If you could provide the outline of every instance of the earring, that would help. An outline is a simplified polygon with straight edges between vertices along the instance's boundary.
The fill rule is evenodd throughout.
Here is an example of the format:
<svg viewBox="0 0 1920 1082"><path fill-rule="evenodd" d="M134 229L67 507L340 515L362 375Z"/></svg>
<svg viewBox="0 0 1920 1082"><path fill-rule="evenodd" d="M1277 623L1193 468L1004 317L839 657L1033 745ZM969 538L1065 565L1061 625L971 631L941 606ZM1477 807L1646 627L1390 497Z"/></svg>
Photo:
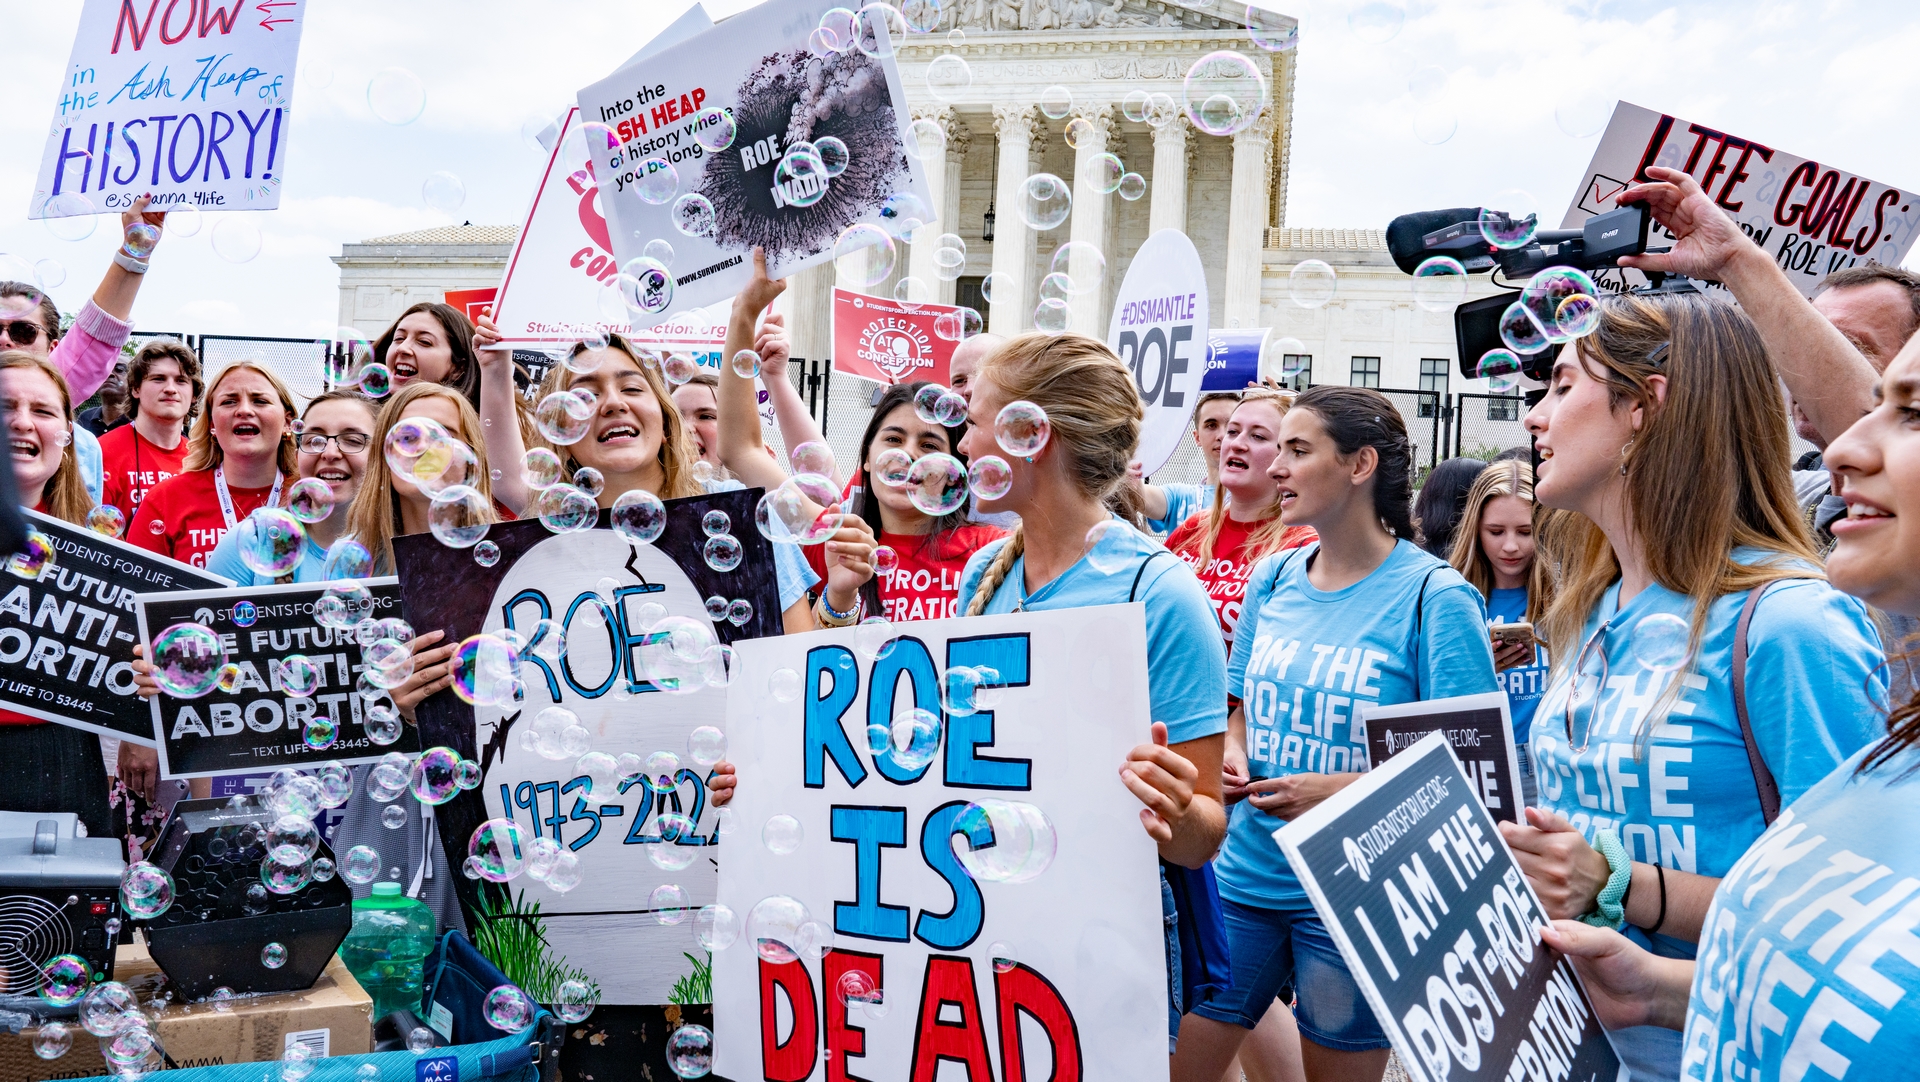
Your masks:
<svg viewBox="0 0 1920 1082"><path fill-rule="evenodd" d="M1627 458L1631 452L1634 444L1634 440L1631 436L1622 447L1621 456L1620 474L1625 477L1628 473L1627 464Z"/></svg>

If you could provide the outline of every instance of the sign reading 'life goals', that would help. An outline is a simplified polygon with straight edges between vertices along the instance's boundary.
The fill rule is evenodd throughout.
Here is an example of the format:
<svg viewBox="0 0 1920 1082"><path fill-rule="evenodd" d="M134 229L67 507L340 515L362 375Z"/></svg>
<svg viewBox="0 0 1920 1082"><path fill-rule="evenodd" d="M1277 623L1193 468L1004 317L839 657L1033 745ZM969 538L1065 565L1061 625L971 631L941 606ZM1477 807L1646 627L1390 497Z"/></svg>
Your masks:
<svg viewBox="0 0 1920 1082"><path fill-rule="evenodd" d="M1274 834L1414 1082L1495 1082L1522 1079L1616 1080L1623 1070L1570 963L1539 938L1544 911L1442 734L1434 731Z"/></svg>
<svg viewBox="0 0 1920 1082"><path fill-rule="evenodd" d="M961 1067L971 1080L1166 1078L1166 957L1154 844L1139 826L1139 805L1113 771L1149 730L1143 607L1134 605L910 623L885 651L853 629L748 641L728 704L727 730L740 781L718 898L742 919L740 937L714 957L716 1075L738 1079L933 1079ZM1001 687L972 713L941 712L940 681L958 666L997 669ZM903 736L899 714L917 708L942 717L943 737L937 748ZM1051 863L1030 826L1043 814L1052 823Z"/></svg>

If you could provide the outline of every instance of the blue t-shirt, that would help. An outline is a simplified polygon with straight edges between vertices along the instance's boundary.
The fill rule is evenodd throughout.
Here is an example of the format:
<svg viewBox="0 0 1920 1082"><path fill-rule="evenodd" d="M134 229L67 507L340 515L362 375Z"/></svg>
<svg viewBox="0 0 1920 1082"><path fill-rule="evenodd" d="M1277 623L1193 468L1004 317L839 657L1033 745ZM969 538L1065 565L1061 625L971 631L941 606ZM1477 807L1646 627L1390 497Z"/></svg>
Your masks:
<svg viewBox="0 0 1920 1082"><path fill-rule="evenodd" d="M98 505L102 501L103 489L103 454L97 437L90 431L76 424L72 429L73 445L76 462L85 488L94 504Z"/></svg>
<svg viewBox="0 0 1920 1082"><path fill-rule="evenodd" d="M1805 792L1725 874L1705 921L1682 1047L1681 1079L1714 1080L1840 1079L1869 1080L1906 1078L1920 1060L1920 868L1920 848L1912 843L1920 825L1920 759L1909 749L1862 777L1854 775L1864 749Z"/></svg>
<svg viewBox="0 0 1920 1082"><path fill-rule="evenodd" d="M810 589L822 580L813 572L797 545L774 543L773 548L781 611L783 612L805 597ZM743 482L730 478L705 483L707 492L737 491L746 487Z"/></svg>
<svg viewBox="0 0 1920 1082"><path fill-rule="evenodd" d="M1320 544L1268 555L1252 568L1228 672L1228 686L1241 688L1250 774L1270 778L1302 773L1345 773L1369 769L1360 705L1385 705L1493 691L1496 685L1482 595L1449 566L1403 538L1380 566L1360 581L1337 591L1321 591L1308 580L1307 567ZM1221 895L1240 904L1266 908L1293 908L1309 904L1303 889L1271 835L1286 822L1243 801L1232 809L1228 837L1217 863Z"/></svg>
<svg viewBox="0 0 1920 1082"><path fill-rule="evenodd" d="M1226 732L1226 658L1214 612L1205 591L1188 566L1154 541L1129 528L1110 535L1101 545L1110 549L1122 534L1134 551L1121 570L1105 574L1084 558L1029 596L1025 589L1024 556L1016 558L983 612L1003 615L1016 609L1038 611L1122 604L1135 600L1144 602L1151 719L1166 724L1171 745ZM1008 540L1000 538L976 551L965 566L956 595L964 613L987 566ZM1141 574L1143 561L1152 561Z"/></svg>
<svg viewBox="0 0 1920 1082"><path fill-rule="evenodd" d="M1726 594L1712 603L1694 663L1679 671L1681 687L1657 725L1648 720L1673 674L1652 672L1635 658L1633 642L1642 619L1659 612L1690 619L1694 601L1654 583L1620 608L1617 581L1604 592L1582 632L1583 645L1609 616L1601 644L1607 658L1607 677L1594 708L1584 751L1572 752L1566 718L1575 657L1567 658L1542 698L1532 738L1540 805L1561 812L1591 841L1598 829L1615 828L1630 859L1710 877L1721 878L1764 830L1764 819L1730 688L1732 648L1745 593ZM1749 625L1745 698L1757 748L1777 781L1783 805L1792 802L1883 731L1886 678L1880 641L1865 604L1818 579L1785 579L1767 588ZM1660 935L1651 943L1656 954L1692 958L1695 944ZM1736 558L1755 560L1760 554L1741 549ZM1647 938L1631 927L1627 933L1644 944Z"/></svg>
<svg viewBox="0 0 1920 1082"><path fill-rule="evenodd" d="M231 579L238 586L255 586L274 585L278 580L273 576L259 575L246 566L238 552L238 531L228 530L208 556L205 568L208 572ZM314 583L326 581L324 572L327 550L316 545L308 536L303 542L298 564L293 568L291 581L295 583Z"/></svg>
<svg viewBox="0 0 1920 1082"><path fill-rule="evenodd" d="M1533 664L1512 668L1495 674L1501 687L1507 694L1515 742L1523 755L1539 700L1546 687L1549 671L1546 649L1535 644ZM1527 622L1528 592L1526 588L1494 589L1487 601L1488 624Z"/></svg>
<svg viewBox="0 0 1920 1082"><path fill-rule="evenodd" d="M1167 512L1162 518L1147 519L1147 525L1157 533L1164 536L1171 532L1195 513L1210 509L1214 496L1213 484L1187 483L1170 483L1158 486L1165 492L1167 499Z"/></svg>

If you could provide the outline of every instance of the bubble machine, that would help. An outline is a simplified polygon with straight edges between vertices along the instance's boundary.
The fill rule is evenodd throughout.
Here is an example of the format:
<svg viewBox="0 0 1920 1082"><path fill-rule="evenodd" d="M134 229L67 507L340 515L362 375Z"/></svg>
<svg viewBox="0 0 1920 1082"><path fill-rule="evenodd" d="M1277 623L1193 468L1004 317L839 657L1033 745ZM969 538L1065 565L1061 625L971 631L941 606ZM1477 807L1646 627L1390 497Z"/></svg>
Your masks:
<svg viewBox="0 0 1920 1082"><path fill-rule="evenodd" d="M112 979L115 937L107 931L109 922L119 919L118 890L124 863L119 839L84 837L75 813L0 812L0 977L10 992L33 994L44 984L47 964L64 953L81 957L96 980Z"/></svg>
<svg viewBox="0 0 1920 1082"><path fill-rule="evenodd" d="M170 817L152 861L174 877L175 901L166 911L143 923L151 955L183 999L197 1002L224 988L236 995L303 990L312 986L351 929L351 887L340 878L312 879L311 864L333 854L315 831L307 865L289 868L269 861L268 836L275 823L275 813L259 799L246 798L179 801Z"/></svg>

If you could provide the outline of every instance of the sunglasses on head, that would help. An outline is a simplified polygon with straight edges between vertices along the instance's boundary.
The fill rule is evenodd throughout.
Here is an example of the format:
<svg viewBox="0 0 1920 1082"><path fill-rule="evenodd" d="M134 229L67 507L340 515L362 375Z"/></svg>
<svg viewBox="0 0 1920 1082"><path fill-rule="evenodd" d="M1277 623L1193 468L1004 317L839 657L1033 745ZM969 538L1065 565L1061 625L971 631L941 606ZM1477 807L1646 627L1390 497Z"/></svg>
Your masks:
<svg viewBox="0 0 1920 1082"><path fill-rule="evenodd" d="M35 343L45 331L43 327L38 321L22 319L0 322L0 330L15 344L21 346L29 346Z"/></svg>

